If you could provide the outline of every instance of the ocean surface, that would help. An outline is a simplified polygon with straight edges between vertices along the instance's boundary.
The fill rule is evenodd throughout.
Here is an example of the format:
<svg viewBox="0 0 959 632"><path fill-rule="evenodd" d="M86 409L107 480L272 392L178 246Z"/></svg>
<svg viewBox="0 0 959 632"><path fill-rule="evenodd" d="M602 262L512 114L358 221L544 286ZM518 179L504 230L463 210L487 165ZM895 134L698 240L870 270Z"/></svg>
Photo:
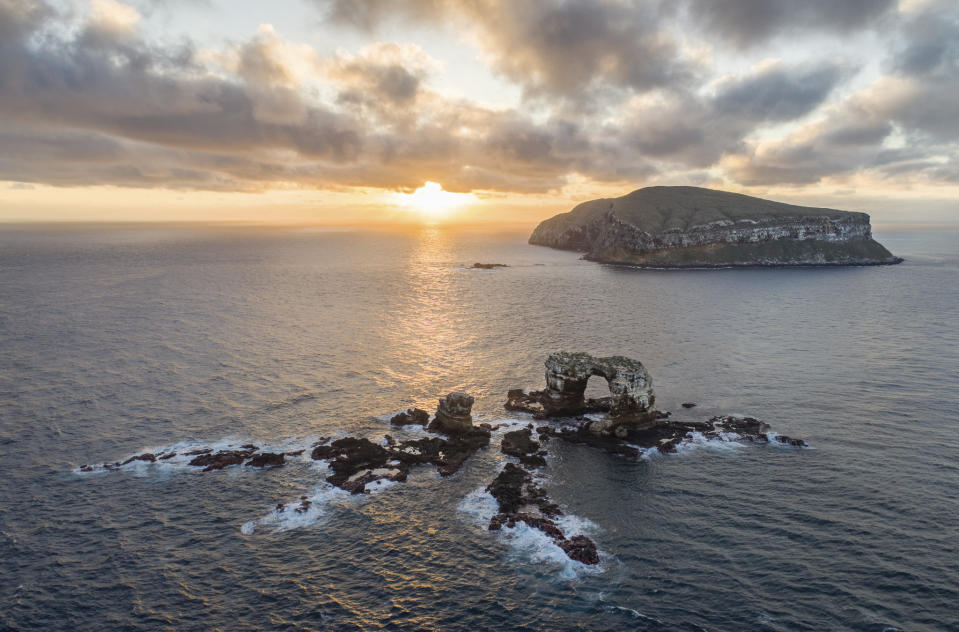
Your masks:
<svg viewBox="0 0 959 632"><path fill-rule="evenodd" d="M906 263L890 267L647 271L582 262L577 254L528 246L525 233L433 227L397 231L165 226L1 226L0 251L0 630L958 630L959 615L959 231L877 229L877 238ZM492 500L483 490L507 460L497 449L504 429L456 475L444 480L430 468L415 469L409 481L360 498L330 489L325 466L304 455L277 469L232 468L206 473L182 465L137 463L114 472L79 472L80 466L124 459L139 452L249 443L285 451L309 446L321 436L415 437L416 429L391 430L389 415L413 405L434 411L437 397L458 389L475 395L474 420L526 425L501 407L509 387L543 387L546 354L562 349L641 359L653 377L658 407L683 420L739 413L763 418L779 433L806 439L808 449L714 441L692 442L677 454L631 460L552 440L544 485L566 511L565 527L591 536L602 553L598 568L572 562L541 533L524 528L487 532ZM305 514L272 511L303 496L314 503ZM509 268L470 270L472 262L504 262Z"/></svg>

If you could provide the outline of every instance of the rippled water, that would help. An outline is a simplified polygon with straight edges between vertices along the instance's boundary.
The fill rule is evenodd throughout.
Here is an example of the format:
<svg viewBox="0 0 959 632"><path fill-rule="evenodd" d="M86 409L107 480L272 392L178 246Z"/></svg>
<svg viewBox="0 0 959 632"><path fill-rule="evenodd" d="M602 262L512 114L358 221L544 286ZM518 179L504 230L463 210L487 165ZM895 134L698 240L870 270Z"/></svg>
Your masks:
<svg viewBox="0 0 959 632"><path fill-rule="evenodd" d="M959 629L959 438L959 233L880 230L878 238L907 263L876 268L641 271L582 262L573 254L525 245L525 234L459 231L434 227L409 232L177 227L0 228L0 552L0 627L15 629L252 629L929 630ZM546 353L566 349L641 358L654 377L658 405L687 420L739 412L764 418L779 432L807 439L809 450L718 442L693 445L679 453L631 462L592 449L551 442L547 487L569 514L567 527L591 535L603 553L598 570L570 562L536 532L487 533L490 498L481 491L504 463L497 440L448 480L422 467L407 482L361 498L331 492L322 482L327 472L305 458L266 472L236 467L208 474L173 465L138 464L119 472L80 474L76 467L162 447L254 442L272 446L307 446L320 435L362 434L378 439L387 431L389 414L415 404L433 410L437 396L458 388L477 396L474 414L481 421L511 419L501 407L508 387L541 387ZM278 521L271 508L304 495L314 498L313 510L298 521ZM507 263L511 267L487 271L466 269L475 261Z"/></svg>

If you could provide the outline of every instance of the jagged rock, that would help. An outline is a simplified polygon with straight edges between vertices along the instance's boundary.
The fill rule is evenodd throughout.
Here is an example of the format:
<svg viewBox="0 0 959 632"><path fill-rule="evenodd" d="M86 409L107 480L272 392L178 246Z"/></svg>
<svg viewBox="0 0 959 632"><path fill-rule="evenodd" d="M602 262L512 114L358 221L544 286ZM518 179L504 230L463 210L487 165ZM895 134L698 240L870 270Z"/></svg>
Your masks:
<svg viewBox="0 0 959 632"><path fill-rule="evenodd" d="M583 203L572 210L544 221L532 233L528 243L584 252L587 259L603 262L662 268L752 266L829 265L868 265L891 264L902 262L872 238L869 216L863 213L791 205L739 194L688 186L658 186L640 189L620 198L595 200Z"/></svg>
<svg viewBox="0 0 959 632"><path fill-rule="evenodd" d="M405 441L390 449L391 457L407 464L428 463L433 464L441 475L448 476L458 471L465 461L480 448L487 446L491 435L488 428L475 427L467 431L451 434L448 439L434 437Z"/></svg>
<svg viewBox="0 0 959 632"><path fill-rule="evenodd" d="M569 539L559 543L559 545L567 554L572 559L588 565L599 564L599 558L596 546L594 542L585 536L581 535L576 535Z"/></svg>
<svg viewBox="0 0 959 632"><path fill-rule="evenodd" d="M513 463L507 463L494 480L488 485L487 491L496 499L500 514L515 514L525 506L535 506L545 515L552 517L563 515L558 506L550 502L544 489L536 485L531 474L521 467Z"/></svg>
<svg viewBox="0 0 959 632"><path fill-rule="evenodd" d="M428 428L432 431L437 431L445 433L457 433L469 431L472 427L471 409L475 399L471 396L462 392L452 392L439 400L437 409L433 421Z"/></svg>
<svg viewBox="0 0 959 632"><path fill-rule="evenodd" d="M121 462L121 466L137 461L142 461L155 462L157 459L155 455L151 453L145 453L143 454L137 455L129 458L122 463Z"/></svg>
<svg viewBox="0 0 959 632"><path fill-rule="evenodd" d="M492 517L488 527L490 531L500 530L504 526L515 527L517 522L522 522L545 533L573 559L586 564L597 564L599 560L595 545L588 537L580 535L567 539L563 531L553 519L563 514L561 509L549 499L544 489L536 484L532 476L522 468L512 463L508 463L486 489L497 501L499 512Z"/></svg>
<svg viewBox="0 0 959 632"><path fill-rule="evenodd" d="M675 453L679 444L688 439L691 433L700 433L708 439L720 439L722 433L735 433L739 440L765 442L769 441L769 425L755 418L734 416L716 416L705 422L662 421L651 425L627 425L617 426L614 432L598 432L593 429L596 424L604 425L608 420L592 420L584 417L578 418L579 426L557 429L544 426L537 429L541 439L548 436L556 437L571 443L590 445L618 455L635 458L640 454L639 448L657 448L660 453ZM804 440L777 436L775 440L797 447L806 446Z"/></svg>
<svg viewBox="0 0 959 632"><path fill-rule="evenodd" d="M250 460L246 462L246 466L259 467L275 467L284 465L285 461L285 453L277 453L263 452L254 455Z"/></svg>
<svg viewBox="0 0 959 632"><path fill-rule="evenodd" d="M764 422L751 417L725 416L717 416L710 419L709 423L715 426L726 432L734 432L743 435L758 435L766 433L770 430L770 426Z"/></svg>
<svg viewBox="0 0 959 632"><path fill-rule="evenodd" d="M397 426L410 425L426 425L429 421L429 415L427 411L416 408L411 408L404 412L401 412L395 415L390 419L390 423Z"/></svg>
<svg viewBox="0 0 959 632"><path fill-rule="evenodd" d="M190 461L189 465L199 467L204 467L203 471L205 472L222 469L228 466L242 463L253 454L254 450L247 449L245 450L228 450L215 453L203 452Z"/></svg>
<svg viewBox="0 0 959 632"><path fill-rule="evenodd" d="M504 406L507 410L530 413L537 417L545 417L545 409L541 400L544 391L530 391L523 389L509 389L507 396L507 400Z"/></svg>
<svg viewBox="0 0 959 632"><path fill-rule="evenodd" d="M795 447L805 447L806 445L805 441L801 439L796 439L783 435L781 436L777 436L776 440L782 443Z"/></svg>
<svg viewBox="0 0 959 632"><path fill-rule="evenodd" d="M441 475L448 476L458 471L465 461L479 449L488 445L491 433L488 428L475 427L465 431L452 434L447 438L431 437L400 442L388 441L385 447L376 444L364 438L349 437L337 440L328 445L317 445L311 455L315 459L329 459L333 474L326 479L329 483L353 493L362 493L370 483L383 479L400 482L405 481L412 467L418 464L433 464Z"/></svg>
<svg viewBox="0 0 959 632"><path fill-rule="evenodd" d="M584 353L559 352L551 354L545 362L547 386L543 403L547 413L554 416L583 414L585 406L584 395L589 378L594 375L604 377L610 389L610 415L615 418L643 417L654 402L652 380L642 363L622 356L596 358Z"/></svg>
<svg viewBox="0 0 959 632"><path fill-rule="evenodd" d="M396 479L405 477L406 472L392 467L386 467L390 456L387 450L365 438L348 437L334 441L328 446L317 446L312 453L313 459L320 458L331 459L329 467L334 473L326 479L331 484L354 493L363 493L366 484L382 478Z"/></svg>
<svg viewBox="0 0 959 632"><path fill-rule="evenodd" d="M658 413L650 409L655 400L651 378L642 363L622 356L595 358L585 353L560 352L549 355L545 363L547 388L542 391L509 390L505 405L506 409L531 413L537 418L580 415L593 412L609 412L612 422L596 427L595 431L610 432L618 424L647 422L655 420ZM585 392L589 378L595 375L603 377L610 388L610 398L586 399Z"/></svg>
<svg viewBox="0 0 959 632"><path fill-rule="evenodd" d="M540 444L532 439L532 431L528 428L507 432L501 442L501 451L505 454L516 457L526 466L531 468L540 467L546 465L544 457L544 453L540 452Z"/></svg>

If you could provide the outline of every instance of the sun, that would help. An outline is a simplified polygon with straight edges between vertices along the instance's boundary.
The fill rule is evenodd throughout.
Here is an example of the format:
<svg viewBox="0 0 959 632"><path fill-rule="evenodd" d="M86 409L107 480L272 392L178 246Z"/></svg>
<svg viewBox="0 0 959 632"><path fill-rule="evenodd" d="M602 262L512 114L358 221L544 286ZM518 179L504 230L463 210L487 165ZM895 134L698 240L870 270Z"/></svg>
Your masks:
<svg viewBox="0 0 959 632"><path fill-rule="evenodd" d="M423 186L408 194L396 194L398 204L420 214L429 219L437 219L445 217L462 206L476 201L476 197L470 193L455 193L444 191L442 186L438 182L428 181Z"/></svg>

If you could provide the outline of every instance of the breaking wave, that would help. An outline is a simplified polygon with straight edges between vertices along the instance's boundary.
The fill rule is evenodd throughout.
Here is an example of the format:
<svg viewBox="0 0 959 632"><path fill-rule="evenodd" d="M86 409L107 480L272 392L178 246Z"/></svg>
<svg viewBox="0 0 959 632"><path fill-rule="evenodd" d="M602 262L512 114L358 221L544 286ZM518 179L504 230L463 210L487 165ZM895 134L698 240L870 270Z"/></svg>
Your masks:
<svg viewBox="0 0 959 632"><path fill-rule="evenodd" d="M509 546L512 555L522 559L525 563L546 564L558 570L557 576L562 579L576 579L584 575L596 575L604 572L606 563L611 556L600 550L600 564L592 566L570 559L564 550L557 545L547 534L522 522L517 522L515 527L502 526L500 530L492 533ZM491 518L498 512L498 505L495 499L486 491L485 487L480 487L468 494L459 504L457 509L468 521L486 532ZM598 531L599 527L588 519L570 514L555 519L556 523L569 538L578 535L585 535Z"/></svg>

